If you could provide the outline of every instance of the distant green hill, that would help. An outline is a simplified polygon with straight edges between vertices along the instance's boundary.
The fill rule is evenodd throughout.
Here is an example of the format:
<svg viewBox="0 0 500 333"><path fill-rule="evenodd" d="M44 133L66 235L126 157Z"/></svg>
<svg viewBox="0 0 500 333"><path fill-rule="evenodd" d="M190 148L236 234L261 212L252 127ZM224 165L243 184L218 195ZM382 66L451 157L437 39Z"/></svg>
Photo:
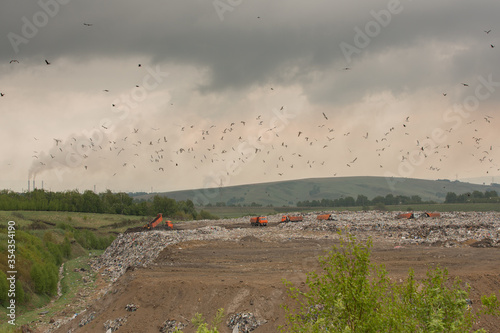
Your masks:
<svg viewBox="0 0 500 333"><path fill-rule="evenodd" d="M223 202L227 205L232 204L249 205L254 202L265 206L269 205L278 206L293 206L299 201L329 199L351 196L355 199L360 194L367 196L370 200L377 196L384 196L388 194L409 196L418 195L425 201L432 200L438 202L443 202L447 193L452 192L459 194L475 191L495 190L500 193L500 185L481 185L457 181L441 180L430 180L407 178L367 177L349 177L317 178L275 182L223 187L219 188L190 190L156 193L155 194L162 195L178 200L192 200L196 205ZM153 194L134 196L138 199L147 199Z"/></svg>

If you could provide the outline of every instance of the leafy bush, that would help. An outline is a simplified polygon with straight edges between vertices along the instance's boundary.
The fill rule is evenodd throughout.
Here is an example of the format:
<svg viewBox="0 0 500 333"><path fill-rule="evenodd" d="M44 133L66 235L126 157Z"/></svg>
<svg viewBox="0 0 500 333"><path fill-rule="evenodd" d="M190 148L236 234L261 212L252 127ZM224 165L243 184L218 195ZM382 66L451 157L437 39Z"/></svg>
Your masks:
<svg viewBox="0 0 500 333"><path fill-rule="evenodd" d="M199 333L219 333L218 327L222 321L224 316L224 308L219 308L212 322L211 328L208 327L208 325L202 315L198 313L196 313L194 319L193 317L192 322L197 328L196 332Z"/></svg>
<svg viewBox="0 0 500 333"><path fill-rule="evenodd" d="M323 275L313 272L308 274L306 282L309 291L303 292L288 281L284 281L291 298L297 301L298 308L284 307L287 313L287 332L442 332L470 332L474 323L477 323L482 313L499 315L500 303L494 294L489 297L483 297L481 309L474 314L467 305L469 289L463 290L458 279L449 287L447 270L438 268L427 271L427 276L420 284L415 281L413 271L410 270L407 280L400 284L391 282L383 265L378 266L369 262L372 244L370 239L365 244L356 241L355 237L349 234L341 237L340 247L333 247L329 254L319 260Z"/></svg>
<svg viewBox="0 0 500 333"><path fill-rule="evenodd" d="M103 236L99 237L95 235L92 231L88 230L75 230L73 233L76 241L84 248L89 250L94 249L103 250L107 248L111 244L115 237L111 236Z"/></svg>
<svg viewBox="0 0 500 333"><path fill-rule="evenodd" d="M34 285L34 289L37 294L40 294L45 293L48 289L47 283L48 279L49 278L44 266L40 264L36 263L32 265L30 273L31 279Z"/></svg>
<svg viewBox="0 0 500 333"><path fill-rule="evenodd" d="M382 211L387 211L387 209L386 205L382 202L377 202L374 207L375 210Z"/></svg>
<svg viewBox="0 0 500 333"><path fill-rule="evenodd" d="M9 283L8 283L6 274L1 270L0 271L0 305L7 306L9 298L8 297Z"/></svg>
<svg viewBox="0 0 500 333"><path fill-rule="evenodd" d="M219 217L218 216L211 213L207 211L203 210L201 210L197 217L199 219L219 219Z"/></svg>
<svg viewBox="0 0 500 333"><path fill-rule="evenodd" d="M16 291L15 295L15 299L18 304L22 304L25 300L25 294L24 289L20 280L16 280L15 285Z"/></svg>

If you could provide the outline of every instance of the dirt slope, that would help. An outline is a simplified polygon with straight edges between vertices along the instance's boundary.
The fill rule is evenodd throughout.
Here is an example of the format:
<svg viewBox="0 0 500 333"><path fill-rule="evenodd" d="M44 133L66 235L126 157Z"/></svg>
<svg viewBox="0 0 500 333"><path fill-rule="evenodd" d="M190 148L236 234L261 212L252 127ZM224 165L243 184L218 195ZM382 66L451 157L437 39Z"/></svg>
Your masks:
<svg viewBox="0 0 500 333"><path fill-rule="evenodd" d="M68 332L72 327L77 332L105 332L104 324L107 320L127 317L126 321L117 332L159 332L159 327L167 320L175 320L188 324L183 332L194 332L194 326L188 322L198 312L204 314L206 318L212 318L218 308L224 308L227 315L244 312L251 312L263 323L254 332L277 332L278 325L285 325L285 314L281 304L290 302L282 282L283 277L298 285L305 280L305 272L317 269L317 257L329 250L336 241L327 233L316 239L294 239L282 242L264 241L251 235L232 241L192 241L175 244L164 249L151 267L130 269L117 281L109 292L86 313L96 312L95 319L83 327L78 327L77 319L56 332ZM458 275L472 286L472 298L475 303L480 295L500 290L500 276L499 272L500 250L496 248L474 248L467 246L449 248L412 245L397 247L389 243L375 243L372 256L374 262L385 264L391 276L395 279L404 278L411 266L416 272L417 277L423 277L429 265L438 265L449 268L450 276ZM482 326L493 332L500 332L500 320L485 318ZM129 312L124 309L130 302L138 306L137 311ZM233 332L227 326L223 325L221 332Z"/></svg>

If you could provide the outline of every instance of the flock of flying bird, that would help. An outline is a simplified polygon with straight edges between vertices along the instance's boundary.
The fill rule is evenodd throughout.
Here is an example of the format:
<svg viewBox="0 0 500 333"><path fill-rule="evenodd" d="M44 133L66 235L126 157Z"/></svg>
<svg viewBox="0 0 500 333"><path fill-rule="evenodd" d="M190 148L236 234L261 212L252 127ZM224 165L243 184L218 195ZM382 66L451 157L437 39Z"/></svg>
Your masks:
<svg viewBox="0 0 500 333"><path fill-rule="evenodd" d="M110 165L114 166L113 177L123 170L141 170L145 167L155 172L171 174L178 168L189 171L204 169L205 172L218 173L222 185L224 177L250 164L253 170L257 166L265 174L283 176L291 171L318 168L328 170L330 176L336 176L338 172L349 174L349 169L379 157L378 169L384 169L384 162L394 166L396 159L400 164L416 153L433 162L426 165L427 170L439 171L450 155L448 151L455 149L460 151L465 146L474 147L475 153L469 157L486 166L485 172L500 170L493 157L496 143L483 141L474 125L479 123L479 119L472 120L463 126L456 138L452 135L453 128L447 129L449 139L444 144L422 145L428 138L418 137L412 133L413 122L406 116L387 125L385 132L368 128L340 132L342 128L335 128L336 122L323 113L309 118L309 127L298 129L298 123L281 127L276 126L267 128L271 115L264 114L254 117L229 121L225 126L196 124L174 125L176 129L155 127L141 128L133 125L128 128L116 129L109 133L107 124L100 124L104 140L75 135L65 140L54 138L54 145L48 153L34 151L32 171L37 173L53 167L52 162L64 165L68 158L81 161L75 165L85 171L99 172ZM490 125L494 118L487 115L480 119ZM20 63L14 58L10 64ZM109 93L111 89L101 89L105 93ZM468 87L468 83L461 83L464 87ZM45 65L52 65L46 59ZM348 66L342 70L352 70ZM111 107L121 107L111 103ZM83 23L89 27L93 24ZM274 93L274 87L269 89Z"/></svg>

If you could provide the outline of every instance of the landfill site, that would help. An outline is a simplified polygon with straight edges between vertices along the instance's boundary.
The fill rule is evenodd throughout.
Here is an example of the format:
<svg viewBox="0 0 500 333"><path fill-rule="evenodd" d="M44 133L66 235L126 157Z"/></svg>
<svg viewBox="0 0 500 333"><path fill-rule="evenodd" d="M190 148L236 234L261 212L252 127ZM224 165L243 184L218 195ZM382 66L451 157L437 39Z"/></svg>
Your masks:
<svg viewBox="0 0 500 333"><path fill-rule="evenodd" d="M219 327L220 332L279 332L281 327L286 332L286 314L282 304L294 305L282 280L286 279L304 291L307 272L319 270L318 256L327 254L339 241L339 230L348 231L359 240L373 239L371 263L384 264L392 281L403 281L412 267L417 279L424 279L428 269L436 267L447 268L451 279L457 277L471 286L469 295L473 309L480 303L480 296L500 291L500 212L453 212L437 214L414 212L405 215L392 212L369 211L365 212L318 212L303 214L301 220L282 222L282 214L267 216L266 225L258 226L250 223L251 216L233 219L190 221L175 223L173 230L152 230L120 234L101 256L92 258L91 267L97 274L97 286L86 299L86 309L77 313L53 318L52 323L45 328L44 332L173 332L180 328L184 333L197 331L191 320L199 312L209 324L219 308L224 308L224 318ZM500 322L498 318L483 316L479 325L491 332L500 332ZM330 219L318 220L318 214L331 214Z"/></svg>

